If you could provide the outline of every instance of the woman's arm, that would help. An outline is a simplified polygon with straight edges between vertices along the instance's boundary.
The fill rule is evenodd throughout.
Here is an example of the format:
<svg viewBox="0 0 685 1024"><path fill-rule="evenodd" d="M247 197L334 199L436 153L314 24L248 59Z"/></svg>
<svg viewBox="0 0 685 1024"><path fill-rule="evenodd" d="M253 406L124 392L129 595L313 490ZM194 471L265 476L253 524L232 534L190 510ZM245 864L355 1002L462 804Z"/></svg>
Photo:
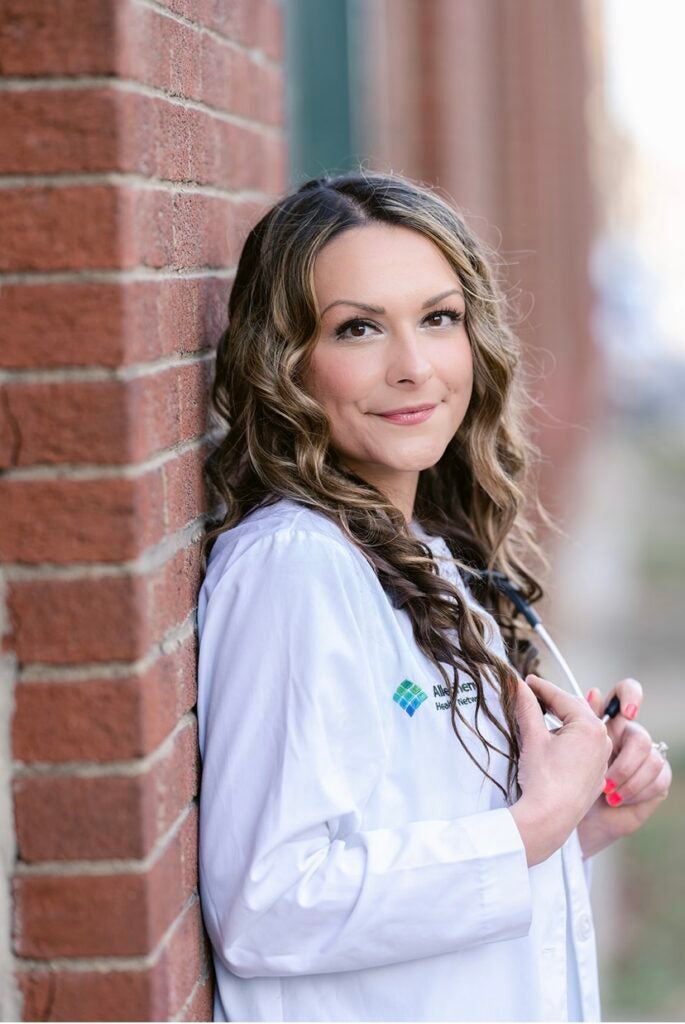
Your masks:
<svg viewBox="0 0 685 1024"><path fill-rule="evenodd" d="M350 552L332 538L291 528L258 539L220 581L205 611L201 641L198 709L203 760L200 809L200 884L206 923L215 949L233 972L243 977L343 971L381 965L528 934L532 910L526 850L509 807L451 820L417 820L383 828L363 829L363 809L385 771L387 748L377 699L373 644L377 621L366 583Z"/></svg>

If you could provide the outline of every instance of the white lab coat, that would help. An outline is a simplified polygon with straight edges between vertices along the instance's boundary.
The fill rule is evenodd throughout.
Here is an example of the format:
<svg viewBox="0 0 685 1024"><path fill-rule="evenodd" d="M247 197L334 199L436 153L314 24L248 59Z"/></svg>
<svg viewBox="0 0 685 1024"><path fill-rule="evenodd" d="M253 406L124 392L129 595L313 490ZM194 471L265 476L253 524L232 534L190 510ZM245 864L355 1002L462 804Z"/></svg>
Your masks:
<svg viewBox="0 0 685 1024"><path fill-rule="evenodd" d="M415 643L407 613L393 608L368 561L335 524L301 504L282 499L221 535L213 548L199 603L200 641L198 711L202 772L200 803L200 894L216 970L214 1020L441 1021L599 1020L599 1002L594 933L584 865L576 832L546 861L529 869L521 836L501 792L473 765L454 735L441 675ZM451 563L438 563L486 619L490 644L504 655L503 641L494 620L477 605ZM406 679L425 694L410 715L395 692ZM412 528L438 556L450 556L442 538L429 538L414 521ZM480 730L500 749L504 739L482 715ZM506 759L494 753L489 772L505 783ZM489 706L504 721L492 681L485 679ZM461 728L480 764L484 760L483 745ZM462 711L473 718L473 693L464 689Z"/></svg>

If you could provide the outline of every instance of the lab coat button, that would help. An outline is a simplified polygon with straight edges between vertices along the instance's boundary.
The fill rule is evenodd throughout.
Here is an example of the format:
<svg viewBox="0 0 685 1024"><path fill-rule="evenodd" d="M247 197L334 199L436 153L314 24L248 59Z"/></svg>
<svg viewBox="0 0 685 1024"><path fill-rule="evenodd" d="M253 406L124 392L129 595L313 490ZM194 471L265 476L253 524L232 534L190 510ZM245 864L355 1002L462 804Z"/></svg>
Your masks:
<svg viewBox="0 0 685 1024"><path fill-rule="evenodd" d="M577 923L576 932L577 938L581 941L585 941L592 935L592 923L589 915L584 913L579 918Z"/></svg>

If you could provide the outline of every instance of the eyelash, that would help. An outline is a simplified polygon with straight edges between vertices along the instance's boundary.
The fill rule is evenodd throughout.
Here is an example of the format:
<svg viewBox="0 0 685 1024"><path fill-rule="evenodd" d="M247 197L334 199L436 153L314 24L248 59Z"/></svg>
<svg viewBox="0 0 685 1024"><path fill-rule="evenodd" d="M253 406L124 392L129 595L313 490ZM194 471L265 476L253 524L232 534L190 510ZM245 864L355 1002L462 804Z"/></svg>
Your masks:
<svg viewBox="0 0 685 1024"><path fill-rule="evenodd" d="M453 325L464 320L464 313L460 312L452 307L446 307L430 312L424 319L443 315L452 317ZM350 327L360 324L366 326L376 326L370 321L359 318L354 318L345 322L335 329L335 338L341 338ZM362 341L366 338L349 339Z"/></svg>

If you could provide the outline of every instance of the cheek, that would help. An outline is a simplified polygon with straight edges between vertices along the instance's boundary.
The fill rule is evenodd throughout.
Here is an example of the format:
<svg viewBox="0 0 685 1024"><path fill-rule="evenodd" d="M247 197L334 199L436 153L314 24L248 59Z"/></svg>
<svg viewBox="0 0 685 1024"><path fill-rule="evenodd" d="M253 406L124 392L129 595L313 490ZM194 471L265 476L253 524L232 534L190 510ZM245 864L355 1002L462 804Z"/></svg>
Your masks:
<svg viewBox="0 0 685 1024"><path fill-rule="evenodd" d="M455 393L462 397L469 395L472 391L474 370L471 346L465 341L453 348L437 353L433 364L436 372L450 392Z"/></svg>
<svg viewBox="0 0 685 1024"><path fill-rule="evenodd" d="M469 352L469 355L464 368L464 379L467 383L468 393L471 394L473 388L474 374L473 361Z"/></svg>
<svg viewBox="0 0 685 1024"><path fill-rule="evenodd" d="M367 363L355 358L352 352L330 353L312 360L309 379L312 393L323 405L342 404L363 400L369 389L373 378L373 372Z"/></svg>

